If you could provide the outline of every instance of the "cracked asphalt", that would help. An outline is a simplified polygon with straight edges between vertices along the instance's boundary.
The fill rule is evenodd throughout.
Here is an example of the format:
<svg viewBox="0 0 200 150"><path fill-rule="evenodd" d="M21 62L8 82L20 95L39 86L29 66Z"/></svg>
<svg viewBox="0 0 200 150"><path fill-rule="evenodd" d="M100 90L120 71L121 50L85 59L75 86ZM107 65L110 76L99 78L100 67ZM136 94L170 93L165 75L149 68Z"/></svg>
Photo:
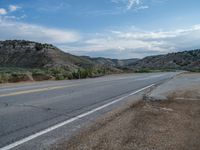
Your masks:
<svg viewBox="0 0 200 150"><path fill-rule="evenodd" d="M6 85L0 85L0 147L3 147L14 142L52 126L58 123L66 120L98 107L111 101L118 97L132 92L142 88L151 84L158 83L162 82L176 75L178 73L151 73L149 74L133 74L115 75L92 79L77 80L67 81L51 81L31 83L16 84ZM27 144L27 149L29 149Z"/></svg>

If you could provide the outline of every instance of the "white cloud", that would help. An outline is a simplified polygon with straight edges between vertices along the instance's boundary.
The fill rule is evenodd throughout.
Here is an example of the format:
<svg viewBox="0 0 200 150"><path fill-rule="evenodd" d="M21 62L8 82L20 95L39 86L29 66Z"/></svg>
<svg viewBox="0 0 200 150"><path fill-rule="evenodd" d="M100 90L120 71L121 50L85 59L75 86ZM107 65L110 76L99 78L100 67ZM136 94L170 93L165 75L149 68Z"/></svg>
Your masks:
<svg viewBox="0 0 200 150"><path fill-rule="evenodd" d="M13 12L21 8L20 6L14 5L9 5L9 11L12 12Z"/></svg>
<svg viewBox="0 0 200 150"><path fill-rule="evenodd" d="M78 52L82 54L98 53L102 52L106 53L107 52L113 52L113 51L118 53L118 58L125 58L125 56L130 58L133 57L143 57L148 55L157 54L162 54L182 50L189 50L193 49L200 48L200 25L196 25L183 29L179 29L171 31L147 31L139 30L135 29L134 31L114 31L108 32L103 35L99 36L94 36L87 39L77 46L65 47L62 48L66 50L73 53Z"/></svg>
<svg viewBox="0 0 200 150"><path fill-rule="evenodd" d="M20 39L31 40L40 42L44 42L56 44L65 43L75 42L79 40L80 39L80 35L77 33L73 31L64 30L60 30L58 29L45 27L37 25L22 23L14 21L10 21L0 18L0 38L1 40L10 39Z"/></svg>
<svg viewBox="0 0 200 150"><path fill-rule="evenodd" d="M7 10L4 8L0 8L0 15L5 15L9 13L9 12L13 12L21 8L22 7L20 7L16 5L9 5L8 10Z"/></svg>
<svg viewBox="0 0 200 150"><path fill-rule="evenodd" d="M118 4L122 4L126 6L126 10L128 10L135 9L133 10L145 9L149 7L147 6L142 6L142 0L111 0L111 2Z"/></svg>
<svg viewBox="0 0 200 150"><path fill-rule="evenodd" d="M128 0L127 9L128 10L129 10L135 5L139 5L140 4L140 0Z"/></svg>
<svg viewBox="0 0 200 150"><path fill-rule="evenodd" d="M135 9L136 11L139 10L144 9L148 9L150 7L146 5L142 6L140 6Z"/></svg>
<svg viewBox="0 0 200 150"><path fill-rule="evenodd" d="M0 15L6 15L7 13L6 9L2 8L0 8Z"/></svg>

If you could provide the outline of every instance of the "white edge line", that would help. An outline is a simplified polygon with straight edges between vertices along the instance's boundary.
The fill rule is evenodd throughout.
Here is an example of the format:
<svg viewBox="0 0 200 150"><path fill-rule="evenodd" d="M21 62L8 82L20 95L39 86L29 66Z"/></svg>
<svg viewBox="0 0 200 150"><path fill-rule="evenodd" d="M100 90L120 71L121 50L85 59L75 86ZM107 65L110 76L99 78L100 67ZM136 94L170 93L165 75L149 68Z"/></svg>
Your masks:
<svg viewBox="0 0 200 150"><path fill-rule="evenodd" d="M151 87L155 85L156 84L152 84L148 86L147 86L132 93L124 96L113 101L99 107L82 114L81 114L77 116L60 123L57 124L53 126L38 132L39 133L36 133L20 140L8 145L4 147L0 148L0 150L9 150L22 144L38 137L42 135L52 131L58 128L68 124L79 119L89 115L104 108L109 106L113 104L123 100L124 99L128 97L136 94Z"/></svg>

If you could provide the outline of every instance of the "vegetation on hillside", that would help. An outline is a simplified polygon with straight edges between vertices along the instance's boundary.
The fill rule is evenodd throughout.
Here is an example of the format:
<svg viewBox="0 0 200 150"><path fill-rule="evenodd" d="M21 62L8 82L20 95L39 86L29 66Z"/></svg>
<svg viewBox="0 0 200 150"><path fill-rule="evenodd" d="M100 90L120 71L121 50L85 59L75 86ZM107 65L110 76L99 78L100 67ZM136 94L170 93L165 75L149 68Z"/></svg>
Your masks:
<svg viewBox="0 0 200 150"><path fill-rule="evenodd" d="M106 74L109 74L115 72L112 70L110 70L110 68L103 67L99 68L85 68L87 69L82 68L71 70L67 70L64 68L59 68L61 67L55 68L47 68L43 69L39 68L37 69L19 68L15 68L1 67L0 70L0 83L16 82L25 81L33 81L52 80L56 80L73 79L77 79L92 78L102 76Z"/></svg>
<svg viewBox="0 0 200 150"><path fill-rule="evenodd" d="M119 69L118 66L122 66L124 64L128 64L135 61L135 59L129 59L126 63L126 60L121 60L102 58L93 58L82 56L77 56L66 53L62 51L56 47L50 44L43 44L35 42L22 40L8 40L6 41L0 41L0 83L10 82L29 81L53 80L74 79L79 79L96 77L112 73L118 73L123 72L122 69Z"/></svg>
<svg viewBox="0 0 200 150"><path fill-rule="evenodd" d="M129 67L135 70L185 70L193 72L200 72L200 50L198 49L196 50L186 51L174 53L170 53L165 55L151 56L147 57L129 65Z"/></svg>
<svg viewBox="0 0 200 150"><path fill-rule="evenodd" d="M180 70L184 70L196 72L200 72L200 50L184 51L185 52L171 53L166 55L150 56L143 59L131 59L123 60L104 58L101 57L97 58L91 58L87 56L77 56L66 53L62 51L56 47L50 44L43 44L35 42L22 40L9 40L5 41L0 41L0 83L12 82L27 81L55 80L72 79L79 79L96 77L108 74L128 72L146 73L151 72L169 71Z"/></svg>

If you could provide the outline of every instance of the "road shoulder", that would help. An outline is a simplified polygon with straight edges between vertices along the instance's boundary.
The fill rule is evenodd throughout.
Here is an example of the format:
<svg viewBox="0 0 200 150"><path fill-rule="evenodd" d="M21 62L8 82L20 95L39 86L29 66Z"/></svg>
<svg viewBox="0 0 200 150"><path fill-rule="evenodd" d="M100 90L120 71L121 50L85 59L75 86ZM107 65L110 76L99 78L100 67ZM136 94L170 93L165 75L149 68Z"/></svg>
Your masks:
<svg viewBox="0 0 200 150"><path fill-rule="evenodd" d="M122 108L109 113L105 116L94 123L88 128L83 130L69 140L64 141L53 147L60 150L69 149L77 150L81 149L114 149L118 150L125 149L135 149L139 150L150 149L150 150L157 149L161 150L172 149L180 150L187 149L198 150L200 146L199 140L200 138L200 92L200 74L194 74L186 73L180 75L169 81L159 86L147 95L144 100L136 104L130 104Z"/></svg>

